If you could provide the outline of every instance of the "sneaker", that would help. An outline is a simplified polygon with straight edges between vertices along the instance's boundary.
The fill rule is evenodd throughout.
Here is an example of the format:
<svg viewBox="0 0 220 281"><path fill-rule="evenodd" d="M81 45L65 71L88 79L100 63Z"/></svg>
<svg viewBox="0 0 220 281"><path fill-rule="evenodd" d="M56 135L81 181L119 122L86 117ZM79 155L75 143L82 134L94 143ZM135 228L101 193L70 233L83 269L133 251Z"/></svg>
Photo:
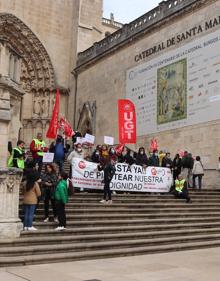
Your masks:
<svg viewBox="0 0 220 281"><path fill-rule="evenodd" d="M23 230L26 231L28 230L28 227L24 227Z"/></svg>
<svg viewBox="0 0 220 281"><path fill-rule="evenodd" d="M48 217L44 219L44 222L49 222L49 217Z"/></svg>
<svg viewBox="0 0 220 281"><path fill-rule="evenodd" d="M32 226L33 227L28 227L27 230L30 231L36 231L38 229L36 228Z"/></svg>
<svg viewBox="0 0 220 281"><path fill-rule="evenodd" d="M54 222L58 223L58 220L56 216L54 219Z"/></svg>
<svg viewBox="0 0 220 281"><path fill-rule="evenodd" d="M112 200L108 200L107 203L108 204L112 204L114 202Z"/></svg>
<svg viewBox="0 0 220 281"><path fill-rule="evenodd" d="M107 201L105 200L101 200L100 203L107 203Z"/></svg>
<svg viewBox="0 0 220 281"><path fill-rule="evenodd" d="M64 228L63 226L58 226L59 227L55 228L56 231L60 231L65 229Z"/></svg>

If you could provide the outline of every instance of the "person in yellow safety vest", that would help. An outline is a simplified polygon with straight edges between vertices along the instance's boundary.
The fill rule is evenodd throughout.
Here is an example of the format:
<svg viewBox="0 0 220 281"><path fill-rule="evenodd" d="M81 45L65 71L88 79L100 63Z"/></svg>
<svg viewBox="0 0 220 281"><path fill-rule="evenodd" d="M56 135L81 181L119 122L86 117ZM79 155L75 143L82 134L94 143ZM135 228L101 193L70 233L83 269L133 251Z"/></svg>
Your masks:
<svg viewBox="0 0 220 281"><path fill-rule="evenodd" d="M191 200L189 196L187 185L187 182L183 177L181 173L178 177L179 178L175 180L175 189L174 194L176 198L185 199L187 203L191 203Z"/></svg>
<svg viewBox="0 0 220 281"><path fill-rule="evenodd" d="M44 141L42 138L42 133L38 133L36 139L33 139L30 145L30 149L32 153L33 159L36 164L38 164L38 172L41 173L43 162L43 158L44 152L47 152L48 150Z"/></svg>
<svg viewBox="0 0 220 281"><path fill-rule="evenodd" d="M26 168L25 167L25 158L24 145L25 145L24 141L20 140L17 143L17 147L13 148L12 152L8 160L8 167L14 167L22 169Z"/></svg>

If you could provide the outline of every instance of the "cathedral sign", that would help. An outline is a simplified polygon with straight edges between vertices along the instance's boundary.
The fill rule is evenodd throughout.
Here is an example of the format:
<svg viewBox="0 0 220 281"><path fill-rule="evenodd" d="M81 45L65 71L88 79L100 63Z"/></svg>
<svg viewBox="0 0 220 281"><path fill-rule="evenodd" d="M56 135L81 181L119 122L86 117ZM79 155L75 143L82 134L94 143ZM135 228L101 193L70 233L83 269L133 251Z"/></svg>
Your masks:
<svg viewBox="0 0 220 281"><path fill-rule="evenodd" d="M126 98L131 100L136 105L137 121L137 135L141 136L152 133L174 129L196 124L220 119L220 81L219 77L220 71L220 29L216 31L203 36L181 47L171 51L127 71L127 83ZM220 23L219 17L210 21L205 23L203 27L199 26L193 34L195 34L204 30L209 30ZM186 39L188 32L183 35L177 35L173 41L177 43Z"/></svg>

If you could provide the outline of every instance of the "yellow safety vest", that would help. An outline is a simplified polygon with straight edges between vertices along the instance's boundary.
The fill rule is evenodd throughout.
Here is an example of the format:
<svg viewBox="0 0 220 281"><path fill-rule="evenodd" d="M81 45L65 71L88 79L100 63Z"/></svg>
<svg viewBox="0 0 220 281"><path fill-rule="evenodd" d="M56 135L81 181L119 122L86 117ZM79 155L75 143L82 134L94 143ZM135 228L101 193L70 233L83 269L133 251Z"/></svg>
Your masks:
<svg viewBox="0 0 220 281"><path fill-rule="evenodd" d="M184 187L185 179L184 179L180 181L179 180L175 180L175 190L178 192L182 192L182 190Z"/></svg>
<svg viewBox="0 0 220 281"><path fill-rule="evenodd" d="M23 151L18 147L14 148L13 149L12 154L10 156L8 160L8 167L13 167L14 165L13 159L14 160L18 161L17 162L17 167L21 169L24 169L25 165L25 163L24 159L16 158L14 158L14 150L16 150L21 154L23 154Z"/></svg>
<svg viewBox="0 0 220 281"><path fill-rule="evenodd" d="M43 147L46 147L46 145L44 141L43 140L41 141L37 139L34 139L35 144L35 148L38 150L39 150ZM37 152L37 154L38 156L42 156L43 158L44 152L42 151L41 151Z"/></svg>

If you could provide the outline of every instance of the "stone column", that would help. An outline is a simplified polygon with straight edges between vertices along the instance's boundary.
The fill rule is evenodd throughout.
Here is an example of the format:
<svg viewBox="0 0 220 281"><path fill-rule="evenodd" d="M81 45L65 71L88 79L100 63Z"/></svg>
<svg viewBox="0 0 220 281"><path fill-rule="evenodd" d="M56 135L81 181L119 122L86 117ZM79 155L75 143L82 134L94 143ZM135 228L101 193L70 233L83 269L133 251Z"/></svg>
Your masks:
<svg viewBox="0 0 220 281"><path fill-rule="evenodd" d="M0 225L0 239L7 238L15 238L20 236L21 231L23 227L18 215L19 209L19 190L22 174L22 170L14 168L6 169L0 168Z"/></svg>
<svg viewBox="0 0 220 281"><path fill-rule="evenodd" d="M18 215L19 203L19 193L20 183L22 175L22 171L18 169L13 168L7 169L8 147L9 125L11 120L10 107L10 93L6 86L0 85L0 239L5 238L12 238L19 237L22 229L22 224L20 220Z"/></svg>

